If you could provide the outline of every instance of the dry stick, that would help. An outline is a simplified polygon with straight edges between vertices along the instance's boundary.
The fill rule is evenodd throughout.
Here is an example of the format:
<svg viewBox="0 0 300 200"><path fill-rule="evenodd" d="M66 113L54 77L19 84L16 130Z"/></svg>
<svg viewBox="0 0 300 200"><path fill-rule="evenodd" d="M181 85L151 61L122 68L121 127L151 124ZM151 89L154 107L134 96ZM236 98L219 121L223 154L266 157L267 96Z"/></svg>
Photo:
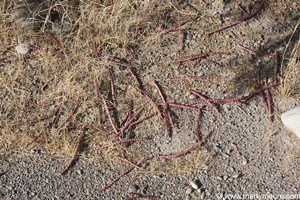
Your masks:
<svg viewBox="0 0 300 200"><path fill-rule="evenodd" d="M147 138L133 138L135 139L131 139L121 140L117 142L113 143L107 145L94 148L88 150L90 151L90 152L98 150L105 148L107 148L111 146L118 145L118 144L130 142L143 141L147 140Z"/></svg>
<svg viewBox="0 0 300 200"><path fill-rule="evenodd" d="M157 84L154 82L153 82L159 93L159 94L161 97L163 101L165 108L165 114L164 118L166 119L164 119L166 127L167 135L170 136L169 133L167 119L167 115L172 126L173 128L174 126L171 116L169 112L168 104L163 96L161 91Z"/></svg>
<svg viewBox="0 0 300 200"><path fill-rule="evenodd" d="M179 33L179 37L180 47L180 51L184 50L183 49L182 38L181 33L180 20L180 15L178 12L178 21L179 31L178 29Z"/></svg>
<svg viewBox="0 0 300 200"><path fill-rule="evenodd" d="M153 116L157 114L157 112L150 114L138 120L131 123L130 126L133 126L140 123L145 120L152 117ZM115 131L111 131L104 134L105 135L109 135L113 133Z"/></svg>
<svg viewBox="0 0 300 200"><path fill-rule="evenodd" d="M107 72L110 79L111 84L112 96L112 97L114 104L116 104L114 88L114 84L112 75L109 69L110 68L107 68L103 65L102 65L100 61L101 61L101 60L98 54L97 49L98 46L95 42L94 45L94 56L98 59L100 66L104 68Z"/></svg>
<svg viewBox="0 0 300 200"><path fill-rule="evenodd" d="M278 63L278 53L279 52L275 51L275 65L274 76L274 80L276 84L278 82L277 79Z"/></svg>
<svg viewBox="0 0 300 200"><path fill-rule="evenodd" d="M281 83L278 82L271 85L267 86L266 86L258 90L249 96L243 99L244 101L245 102L246 102L254 96L262 91L263 91L270 88L277 86Z"/></svg>
<svg viewBox="0 0 300 200"><path fill-rule="evenodd" d="M128 169L118 176L111 182L105 186L105 187L101 189L96 191L96 193L99 193L108 188L119 179L124 175L126 174L135 168L135 166L132 167ZM140 161L138 161L137 165L141 164L145 158L144 156Z"/></svg>
<svg viewBox="0 0 300 200"><path fill-rule="evenodd" d="M122 48L135 60L137 60L133 55L131 52L128 52L130 51L125 48Z"/></svg>
<svg viewBox="0 0 300 200"><path fill-rule="evenodd" d="M129 200L142 199L160 199L160 197L152 196L145 196L139 195L141 196L138 196L127 199L125 200ZM136 193L135 195L137 195Z"/></svg>
<svg viewBox="0 0 300 200"><path fill-rule="evenodd" d="M199 105L198 110L197 120L196 135L199 143L200 142L201 142L199 130L200 119L201 113L201 108Z"/></svg>
<svg viewBox="0 0 300 200"><path fill-rule="evenodd" d="M209 52L205 53L202 53L189 56L180 57L179 60L173 61L171 63L181 62L193 60L197 59L202 58L208 55L225 55L229 56L229 54L221 52Z"/></svg>
<svg viewBox="0 0 300 200"><path fill-rule="evenodd" d="M103 105L104 103L105 109L107 114L112 127L113 128L115 133L118 134L117 128L115 126L112 119L107 105L103 96L102 94L101 98L102 96Z"/></svg>
<svg viewBox="0 0 300 200"><path fill-rule="evenodd" d="M251 18L260 11L263 5L266 0L263 0L263 1L260 5L258 9L253 13L249 15L248 15L245 17L239 19L235 22L231 24L218 29L210 32L206 33L206 35L209 35L217 32L228 28L236 25L246 20Z"/></svg>
<svg viewBox="0 0 300 200"><path fill-rule="evenodd" d="M259 53L249 49L239 44L235 44L242 49L254 54L259 54Z"/></svg>
<svg viewBox="0 0 300 200"><path fill-rule="evenodd" d="M241 97L230 99L208 99L210 102L219 104L230 103L239 103L241 104L244 103L239 101L243 99L246 97L242 96ZM191 102L185 105L188 105L186 106L192 105L198 103L207 103L204 100L200 99L192 99L190 100Z"/></svg>
<svg viewBox="0 0 300 200"><path fill-rule="evenodd" d="M243 12L247 15L249 16L250 14L244 10L244 9L239 6L240 5L235 2L235 5ZM254 19L259 22L259 20L257 18L253 17L250 18Z"/></svg>
<svg viewBox="0 0 300 200"><path fill-rule="evenodd" d="M157 112L150 114L132 123L130 126L133 126L139 123L140 123L145 120L152 117L153 116L157 114Z"/></svg>
<svg viewBox="0 0 300 200"><path fill-rule="evenodd" d="M218 109L214 106L216 105L214 105L207 99L202 95L194 91L191 90L189 91L202 99L208 104L213 107L214 110L218 113L219 113Z"/></svg>
<svg viewBox="0 0 300 200"><path fill-rule="evenodd" d="M130 164L135 167L143 171L145 170L141 168L136 165L128 160L119 156L118 157L119 159Z"/></svg>
<svg viewBox="0 0 300 200"><path fill-rule="evenodd" d="M93 126L67 126L68 129L88 129L93 128Z"/></svg>
<svg viewBox="0 0 300 200"><path fill-rule="evenodd" d="M98 114L99 120L99 124L101 124L101 114L100 105L98 93L96 79L94 79L94 83L95 93L97 100Z"/></svg>
<svg viewBox="0 0 300 200"><path fill-rule="evenodd" d="M191 21L192 20L187 20L183 22L182 22L176 26L172 28L166 30L161 33L163 35L172 31L175 31L182 28L181 26Z"/></svg>
<svg viewBox="0 0 300 200"><path fill-rule="evenodd" d="M119 131L113 138L115 138L121 134L119 133L121 133L131 124L134 119L134 117L135 119L137 115L141 113L140 112L144 109L142 108L132 117L131 118Z"/></svg>
<svg viewBox="0 0 300 200"><path fill-rule="evenodd" d="M161 113L156 103L152 100L150 96L139 87L138 90L152 102L156 108L161 118L163 118Z"/></svg>
<svg viewBox="0 0 300 200"><path fill-rule="evenodd" d="M53 112L52 113L41 118L37 120L32 121L32 122L20 124L16 125L16 127L22 126L25 125L31 125L39 122L46 119L51 117L56 113L57 113L61 106L62 106L63 102L62 102L60 106Z"/></svg>
<svg viewBox="0 0 300 200"><path fill-rule="evenodd" d="M78 142L77 142L75 150L70 161L65 168L59 175L60 176L66 172L67 171L74 160L80 144L81 138L82 140L83 133L82 131L79 137Z"/></svg>
<svg viewBox="0 0 300 200"><path fill-rule="evenodd" d="M267 110L268 110L268 105L265 99L262 91L261 90L260 95ZM259 72L257 75L257 82L260 87L260 81Z"/></svg>
<svg viewBox="0 0 300 200"><path fill-rule="evenodd" d="M75 112L79 106L80 102L81 104L82 99L80 99L77 104L73 111L64 123L60 126L58 126L60 127L56 129L58 130L64 126L70 119Z"/></svg>
<svg viewBox="0 0 300 200"><path fill-rule="evenodd" d="M129 118L133 117L132 116L132 101L130 101L129 110ZM126 138L130 139L132 132L132 122L129 127L128 137ZM130 143L129 142L124 145L127 147L128 147Z"/></svg>
<svg viewBox="0 0 300 200"><path fill-rule="evenodd" d="M211 78L222 77L220 75L217 75L213 76L208 76L194 77L190 77L176 78L169 79L169 81L178 81L187 80L194 79L192 80L203 79L207 79Z"/></svg>
<svg viewBox="0 0 300 200"><path fill-rule="evenodd" d="M207 137L211 134L211 132L205 136L202 140L195 145L193 146L189 149L183 152L176 154L172 155L168 155L160 156L160 158L166 159L178 157L183 155L191 151L203 143Z"/></svg>
<svg viewBox="0 0 300 200"><path fill-rule="evenodd" d="M38 16L47 21L53 25L57 28L62 32L62 29L56 24L47 18L44 17L39 14L38 15Z"/></svg>
<svg viewBox="0 0 300 200"><path fill-rule="evenodd" d="M267 110L268 110L269 118L270 123L271 121L271 117L272 113L271 106L271 102L269 89L266 89L266 93L268 105ZM264 82L265 82L265 86L267 86L267 82L265 77Z"/></svg>
<svg viewBox="0 0 300 200"><path fill-rule="evenodd" d="M47 53L49 52L52 53L52 54L57 56L61 58L63 58L65 57L61 55L54 52L50 52L50 51L37 47L32 47L34 46L28 47L24 46L24 48L31 49L32 50L36 50L43 51Z"/></svg>
<svg viewBox="0 0 300 200"><path fill-rule="evenodd" d="M48 128L53 124L60 114L61 113L57 113L57 114L54 118L45 128L46 130ZM26 145L26 147L30 146L33 142L37 140L44 132L41 132L39 135L34 138L31 142Z"/></svg>
<svg viewBox="0 0 300 200"><path fill-rule="evenodd" d="M55 41L60 48L64 53L66 56L66 52L65 51L57 39L49 32L50 37Z"/></svg>
<svg viewBox="0 0 300 200"><path fill-rule="evenodd" d="M0 30L0 34L2 32L5 32L11 29L14 25L13 23L12 25L2 30Z"/></svg>

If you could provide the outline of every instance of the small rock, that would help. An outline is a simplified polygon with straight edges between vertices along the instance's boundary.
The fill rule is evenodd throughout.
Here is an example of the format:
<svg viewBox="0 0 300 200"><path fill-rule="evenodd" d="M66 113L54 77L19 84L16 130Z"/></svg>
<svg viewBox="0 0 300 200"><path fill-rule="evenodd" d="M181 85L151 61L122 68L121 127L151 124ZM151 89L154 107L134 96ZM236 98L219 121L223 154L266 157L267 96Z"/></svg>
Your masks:
<svg viewBox="0 0 300 200"><path fill-rule="evenodd" d="M242 162L242 165L246 165L248 162L245 157Z"/></svg>
<svg viewBox="0 0 300 200"><path fill-rule="evenodd" d="M190 96L189 94L189 99L196 99L196 95L192 94Z"/></svg>
<svg viewBox="0 0 300 200"><path fill-rule="evenodd" d="M77 170L77 174L81 175L82 173L82 171L81 170Z"/></svg>
<svg viewBox="0 0 300 200"><path fill-rule="evenodd" d="M190 182L191 186L195 189L198 189L199 187L198 183L196 181L192 181Z"/></svg>
<svg viewBox="0 0 300 200"><path fill-rule="evenodd" d="M20 44L15 47L15 48L17 52L23 54L27 54L29 51L29 46L26 44L21 44L23 43Z"/></svg>
<svg viewBox="0 0 300 200"><path fill-rule="evenodd" d="M224 177L223 175L223 180L225 180L226 181L228 177L226 174Z"/></svg>
<svg viewBox="0 0 300 200"><path fill-rule="evenodd" d="M186 195L187 193L188 195L192 193L192 189L190 188L189 187L186 191Z"/></svg>
<svg viewBox="0 0 300 200"><path fill-rule="evenodd" d="M238 178L239 176L240 175L236 174L231 177L233 178Z"/></svg>
<svg viewBox="0 0 300 200"><path fill-rule="evenodd" d="M200 77L204 75L204 74L205 73L201 72L197 75Z"/></svg>
<svg viewBox="0 0 300 200"><path fill-rule="evenodd" d="M131 193L136 193L137 192L137 188L139 188L135 185L131 185L128 189L128 192Z"/></svg>
<svg viewBox="0 0 300 200"><path fill-rule="evenodd" d="M143 175L142 180L147 181L148 179L148 178L144 176Z"/></svg>

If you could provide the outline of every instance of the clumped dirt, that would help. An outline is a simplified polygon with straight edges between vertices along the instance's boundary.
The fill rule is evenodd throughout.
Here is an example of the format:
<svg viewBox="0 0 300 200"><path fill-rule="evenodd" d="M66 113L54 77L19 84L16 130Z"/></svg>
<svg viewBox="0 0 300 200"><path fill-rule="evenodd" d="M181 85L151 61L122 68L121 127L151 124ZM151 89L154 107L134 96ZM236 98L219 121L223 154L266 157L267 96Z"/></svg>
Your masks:
<svg viewBox="0 0 300 200"><path fill-rule="evenodd" d="M59 28L48 21L38 24L22 26L20 20L11 21L9 13L14 12L16 1L6 2L1 6L2 17L0 72L1 94L0 173L5 172L0 177L0 197L4 199L17 199L21 197L29 199L130 199L129 192L169 199L208 199L225 198L232 194L247 195L255 194L266 195L299 195L300 140L285 128L280 121L280 114L299 105L299 94L295 88L293 94L285 95L284 87L271 88L272 122L268 122L268 113L259 94L243 104L216 104L220 113L201 113L199 127L201 137L211 133L201 146L178 158L160 159L160 155L171 155L185 151L197 143L197 111L174 107L170 107L171 116L174 121L174 128L170 128L168 137L163 119L156 115L133 127L131 138L147 138L146 141L132 142L128 147L118 145L92 152L88 149L112 143L113 135L105 136L112 128L100 95L104 95L114 123L119 125L132 104L132 116L142 107L141 118L157 111L152 102L140 93L136 81L127 69L128 65L137 78L141 88L158 104L164 102L153 82L157 83L167 103L186 104L193 98L189 90L197 91L209 99L228 99L249 95L261 87L257 83L257 73L271 85L277 80L281 83L297 85L300 80L294 79L287 83L285 74L293 48L299 48L299 29L295 29L299 19L299 4L293 1L267 1L254 17L222 31L208 35L206 33L227 25L247 15L237 8L236 3L249 13L255 12L263 1L215 1L152 1L116 1L111 6L109 2L80 2L55 1L52 5L63 12L54 11ZM95 193L131 166L120 160L119 156L136 163L145 155L145 161L139 166L145 170L134 169L101 193ZM202 60L193 68L195 61L186 61L177 69L178 64L173 62L181 57L207 52L222 52L230 55L211 55L204 57L218 64ZM60 113L54 123L47 127L51 120L47 119L30 125L15 126L22 123L28 123L54 111L63 102ZM73 155L79 136L83 131L83 137L74 161L64 175L58 176ZM279 56L279 74L274 78L275 58L262 56L262 54L273 54L276 50ZM20 43L28 44L31 48L30 53L23 55L17 53L15 47ZM168 79L197 76L220 76L208 79L173 81ZM99 120L97 98L95 94L94 79L100 96L100 125ZM107 70L110 69L114 81L115 103ZM163 32L185 21L180 31ZM199 189L188 192L192 180L197 181ZM238 44L260 53L255 55L238 47ZM90 126L86 130L71 129L67 126ZM101 58L100 62L95 56L95 43L99 46L97 53ZM26 145L40 134L40 138L28 147ZM201 104L203 110L213 110L209 105ZM125 139L129 136L127 129L120 139ZM69 121L64 124L73 111L78 106ZM164 114L164 107L159 105L160 111ZM44 19L52 15L44 13ZM300 64L294 59L295 65Z"/></svg>

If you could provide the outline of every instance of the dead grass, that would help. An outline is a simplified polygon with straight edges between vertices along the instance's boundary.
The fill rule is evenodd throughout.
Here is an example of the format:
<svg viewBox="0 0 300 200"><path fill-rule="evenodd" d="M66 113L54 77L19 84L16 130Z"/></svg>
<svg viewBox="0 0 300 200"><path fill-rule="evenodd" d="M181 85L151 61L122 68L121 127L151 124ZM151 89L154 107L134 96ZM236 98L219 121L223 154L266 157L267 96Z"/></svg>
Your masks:
<svg viewBox="0 0 300 200"><path fill-rule="evenodd" d="M186 63L182 69L178 70L169 63L180 55L191 55L199 51L189 52L189 48L181 52L178 31L170 32L167 36L162 32L151 32L139 35L137 30L157 30L155 23L166 30L178 26L178 7L184 17L181 21L194 21L198 20L187 8L178 3L160 5L160 1L114 1L114 6L107 6L111 1L83 1L80 6L67 3L57 3L53 7L61 10L60 17L72 23L72 28L69 32L61 34L53 34L61 46L50 36L49 32L54 33L46 22L40 32L28 31L15 24L9 31L1 32L0 41L1 62L0 67L1 110L0 115L1 122L0 145L0 155L2 159L7 158L13 150L35 149L52 156L66 158L66 164L73 154L81 130L69 130L66 126L94 126L86 131L79 149L80 156L96 156L100 162L109 162L111 166L119 167L121 161L116 159L118 155L135 163L144 155L151 165L145 173L187 173L193 170L201 171L206 169L206 164L211 157L210 153L203 147L183 157L170 160L162 160L142 150L140 143L132 143L128 149L120 145L105 149L98 154L88 154L87 150L98 145L105 145L111 142L111 137L103 134L112 130L102 103L101 110L101 116L102 124L98 125L98 114L97 101L94 90L94 79L98 84L98 92L104 95L115 124L119 123L128 111L131 100L133 106L132 113L137 112L140 108L144 108L140 118L157 111L148 98L141 96L136 86L136 82L124 65L128 65L139 80L144 91L150 95L156 103L162 103L159 95L155 90L152 80L159 80L159 85L165 96L167 102L182 103L188 100L188 90L195 88L202 93L209 85L220 84L222 88L214 91L214 97L219 98L223 97L224 91L228 91L227 98L241 93L229 78L199 82L189 81L171 83L163 79L168 73L171 77L178 77L185 73L189 76L195 76L196 72L187 71L187 67L192 67L193 63ZM292 54L286 70L282 70L284 81L283 95L293 95L298 94L299 61L300 41ZM1 6L1 20L0 29L3 30L14 23L9 19L9 14L17 1L5 1ZM42 121L31 125L15 126L22 123L26 123L40 118L54 111L63 101L59 116L50 128L44 129L54 117ZM226 77L237 77L241 74L247 74L245 68L241 70L234 67L219 69L215 72ZM31 50L30 54L22 55L17 53L14 48L20 43L25 43L33 47L37 47L44 50ZM157 115L148 120L143 124L151 124L153 130L163 130L163 120ZM113 75L115 90L116 104L113 103L109 76L104 68L109 68ZM135 137L146 137L150 136L142 129L137 126L134 131ZM81 103L77 110L63 127L58 129L70 115L80 99ZM97 53L104 58L100 61L93 56L95 44L99 45ZM27 149L26 145L42 132L42 136ZM119 58L124 63L116 63L107 57ZM166 50L166 38L171 39L172 45ZM191 26L189 22L182 26L183 31ZM212 59L218 61L225 57L217 56ZM197 130L186 125L184 127L190 130ZM248 90L253 90L254 85L249 85ZM188 118L185 123L194 124ZM220 47L220 52L227 49ZM131 56L126 50L130 52L136 59ZM183 123L177 119L176 123ZM217 39L213 35L212 40Z"/></svg>
<svg viewBox="0 0 300 200"><path fill-rule="evenodd" d="M300 20L298 20L298 22L288 43L283 58L281 66L282 72L282 83L279 88L280 94L283 96L288 97L292 97L296 98L300 101L300 78L299 80L300 74L300 56L299 58L300 52L300 38L296 38L297 42L292 41L293 37L295 37L295 33L298 29L300 24ZM288 52L288 56L286 56L286 52ZM292 47L292 51L290 50Z"/></svg>

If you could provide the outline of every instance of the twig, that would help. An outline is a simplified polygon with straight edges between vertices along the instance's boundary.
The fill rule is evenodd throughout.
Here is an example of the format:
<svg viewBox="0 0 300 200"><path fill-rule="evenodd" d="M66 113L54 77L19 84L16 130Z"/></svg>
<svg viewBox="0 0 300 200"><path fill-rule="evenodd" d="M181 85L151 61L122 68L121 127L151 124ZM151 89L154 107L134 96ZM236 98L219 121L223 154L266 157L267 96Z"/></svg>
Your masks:
<svg viewBox="0 0 300 200"><path fill-rule="evenodd" d="M235 44L242 49L247 51L253 54L260 54L258 52L251 50L239 44Z"/></svg>
<svg viewBox="0 0 300 200"><path fill-rule="evenodd" d="M79 106L82 100L83 99L80 99L77 104L73 111L67 119L62 125L57 128L57 130L58 130L64 126L70 119L75 112Z"/></svg>
<svg viewBox="0 0 300 200"><path fill-rule="evenodd" d="M143 171L145 170L141 168L134 164L128 160L119 156L118 157L119 159L130 164L135 167Z"/></svg>
<svg viewBox="0 0 300 200"><path fill-rule="evenodd" d="M277 78L278 64L278 53L279 52L275 51L275 65L274 76L274 80L276 84L278 82Z"/></svg>
<svg viewBox="0 0 300 200"><path fill-rule="evenodd" d="M260 95L265 106L268 112L268 105L265 99L262 91L261 90ZM260 81L259 72L257 75L257 82L260 87Z"/></svg>
<svg viewBox="0 0 300 200"><path fill-rule="evenodd" d="M178 12L178 22L179 30L178 28L179 33L179 37L180 47L180 51L184 50L183 49L182 38L181 33L180 20L180 15Z"/></svg>
<svg viewBox="0 0 300 200"><path fill-rule="evenodd" d="M0 30L0 34L2 32L5 32L11 29L14 25L13 23L12 25L2 30Z"/></svg>
<svg viewBox="0 0 300 200"><path fill-rule="evenodd" d="M240 5L235 2L235 5L243 12L247 15L249 16L250 14L244 10L244 9L239 6ZM259 22L260 21L256 18L252 16L251 18L254 19Z"/></svg>
<svg viewBox="0 0 300 200"><path fill-rule="evenodd" d="M74 160L80 144L83 134L83 133L82 131L79 137L78 142L77 142L75 150L70 161L65 168L60 174L59 176L60 176L66 172Z"/></svg>
<svg viewBox="0 0 300 200"><path fill-rule="evenodd" d="M143 141L147 140L147 138L133 138L135 139L131 139L121 140L117 142L109 144L104 146L93 148L89 150L90 152L98 150L105 148L107 148L111 146L118 145L118 144L130 142Z"/></svg>
<svg viewBox="0 0 300 200"><path fill-rule="evenodd" d="M99 190L96 191L96 193L99 193L108 188L119 179L124 175L126 174L135 168L135 166L132 167L128 169L118 176L112 181L103 188ZM144 156L142 159L138 161L137 165L141 164L145 158Z"/></svg>
<svg viewBox="0 0 300 200"><path fill-rule="evenodd" d="M242 100L244 100L244 102L246 102L254 96L262 91L263 91L272 87L278 86L280 83L278 82L271 85L267 86L266 86L258 90L249 96Z"/></svg>
<svg viewBox="0 0 300 200"><path fill-rule="evenodd" d="M205 136L202 140L195 145L193 146L189 149L183 152L176 154L172 155L168 155L160 156L160 158L164 159L168 159L178 157L183 155L191 151L203 143L207 137L211 134L211 132Z"/></svg>
<svg viewBox="0 0 300 200"><path fill-rule="evenodd" d="M266 89L266 93L268 106L267 109L268 107L267 111L268 109L269 118L268 118L270 122L272 121L271 118L272 113L271 106L271 102L269 89ZM265 77L264 82L265 82L265 86L267 86L267 82Z"/></svg>
<svg viewBox="0 0 300 200"><path fill-rule="evenodd" d="M94 79L94 83L95 93L97 100L98 114L99 120L99 124L101 124L101 114L100 105L98 93L96 79Z"/></svg>
<svg viewBox="0 0 300 200"><path fill-rule="evenodd" d="M197 120L197 124L196 127L197 125L196 130L196 134L199 144L201 142L199 130L200 119L201 113L201 108L199 105L198 110Z"/></svg>
<svg viewBox="0 0 300 200"><path fill-rule="evenodd" d="M90 126L67 126L68 129L83 129L84 130L85 129L89 129L94 127Z"/></svg>
<svg viewBox="0 0 300 200"><path fill-rule="evenodd" d="M25 125L31 125L39 122L51 117L57 113L61 106L62 106L63 102L61 104L55 111L50 114L40 118L40 119L32 121L28 123L24 123L16 125L16 127L22 126Z"/></svg>
<svg viewBox="0 0 300 200"><path fill-rule="evenodd" d="M100 66L101 66L106 70L110 79L111 85L112 95L113 103L116 104L114 88L114 84L112 75L109 69L110 68L107 68L103 65L102 65L101 60L98 54L97 49L98 46L95 42L94 44L94 53L93 53L96 58L98 59Z"/></svg>
<svg viewBox="0 0 300 200"><path fill-rule="evenodd" d="M123 48L135 61L136 59L131 52L128 52L130 51L125 48Z"/></svg>
<svg viewBox="0 0 300 200"><path fill-rule="evenodd" d="M207 99L202 95L194 91L191 90L189 91L202 99L208 104L213 107L214 110L218 113L219 113L218 109L214 106L216 105L214 105Z"/></svg>
<svg viewBox="0 0 300 200"><path fill-rule="evenodd" d="M136 119L137 115L141 114L139 113L144 109L142 108L132 117L131 118L119 131L114 137L115 138L121 134L119 133L121 133L131 124L135 117Z"/></svg>
<svg viewBox="0 0 300 200"><path fill-rule="evenodd" d="M169 79L169 81L176 81L187 80L194 79L192 80L203 79L208 79L212 78L221 77L220 75L217 75L213 76L206 76L194 77L190 77L176 78Z"/></svg>
<svg viewBox="0 0 300 200"><path fill-rule="evenodd" d="M61 113L57 113L57 114L54 118L45 128L46 130L48 128L53 124L60 114ZM26 147L30 146L33 142L37 140L44 132L41 132L39 135L34 138L31 142L26 145Z"/></svg>
<svg viewBox="0 0 300 200"><path fill-rule="evenodd" d="M150 114L132 123L131 126L135 125L142 122L143 121L147 119L152 117L153 116L157 114L157 112Z"/></svg>
<svg viewBox="0 0 300 200"><path fill-rule="evenodd" d="M38 50L43 51L47 53L49 52L52 53L52 54L57 56L61 58L63 58L65 57L61 55L56 53L52 52L49 51L38 47L32 47L34 46L29 47L25 46L23 47L29 49L34 50Z"/></svg>
<svg viewBox="0 0 300 200"><path fill-rule="evenodd" d="M107 105L103 96L102 94L101 98L102 96L103 105L104 103L105 109L107 114L112 127L117 135L118 133L117 128L115 126L112 119Z"/></svg>
<svg viewBox="0 0 300 200"><path fill-rule="evenodd" d="M260 11L262 7L266 0L263 0L263 1L260 5L258 9L253 13L249 15L248 15L245 17L239 19L233 23L229 25L223 27L213 31L206 33L206 35L209 35L217 32L228 28L236 25L250 18L251 18Z"/></svg>
<svg viewBox="0 0 300 200"><path fill-rule="evenodd" d="M162 115L157 105L152 99L149 95L140 88L137 89L152 102L156 108L161 118L162 118Z"/></svg>
<svg viewBox="0 0 300 200"><path fill-rule="evenodd" d="M57 39L49 32L50 37L55 41L60 48L64 53L66 56L66 53L61 45Z"/></svg>

